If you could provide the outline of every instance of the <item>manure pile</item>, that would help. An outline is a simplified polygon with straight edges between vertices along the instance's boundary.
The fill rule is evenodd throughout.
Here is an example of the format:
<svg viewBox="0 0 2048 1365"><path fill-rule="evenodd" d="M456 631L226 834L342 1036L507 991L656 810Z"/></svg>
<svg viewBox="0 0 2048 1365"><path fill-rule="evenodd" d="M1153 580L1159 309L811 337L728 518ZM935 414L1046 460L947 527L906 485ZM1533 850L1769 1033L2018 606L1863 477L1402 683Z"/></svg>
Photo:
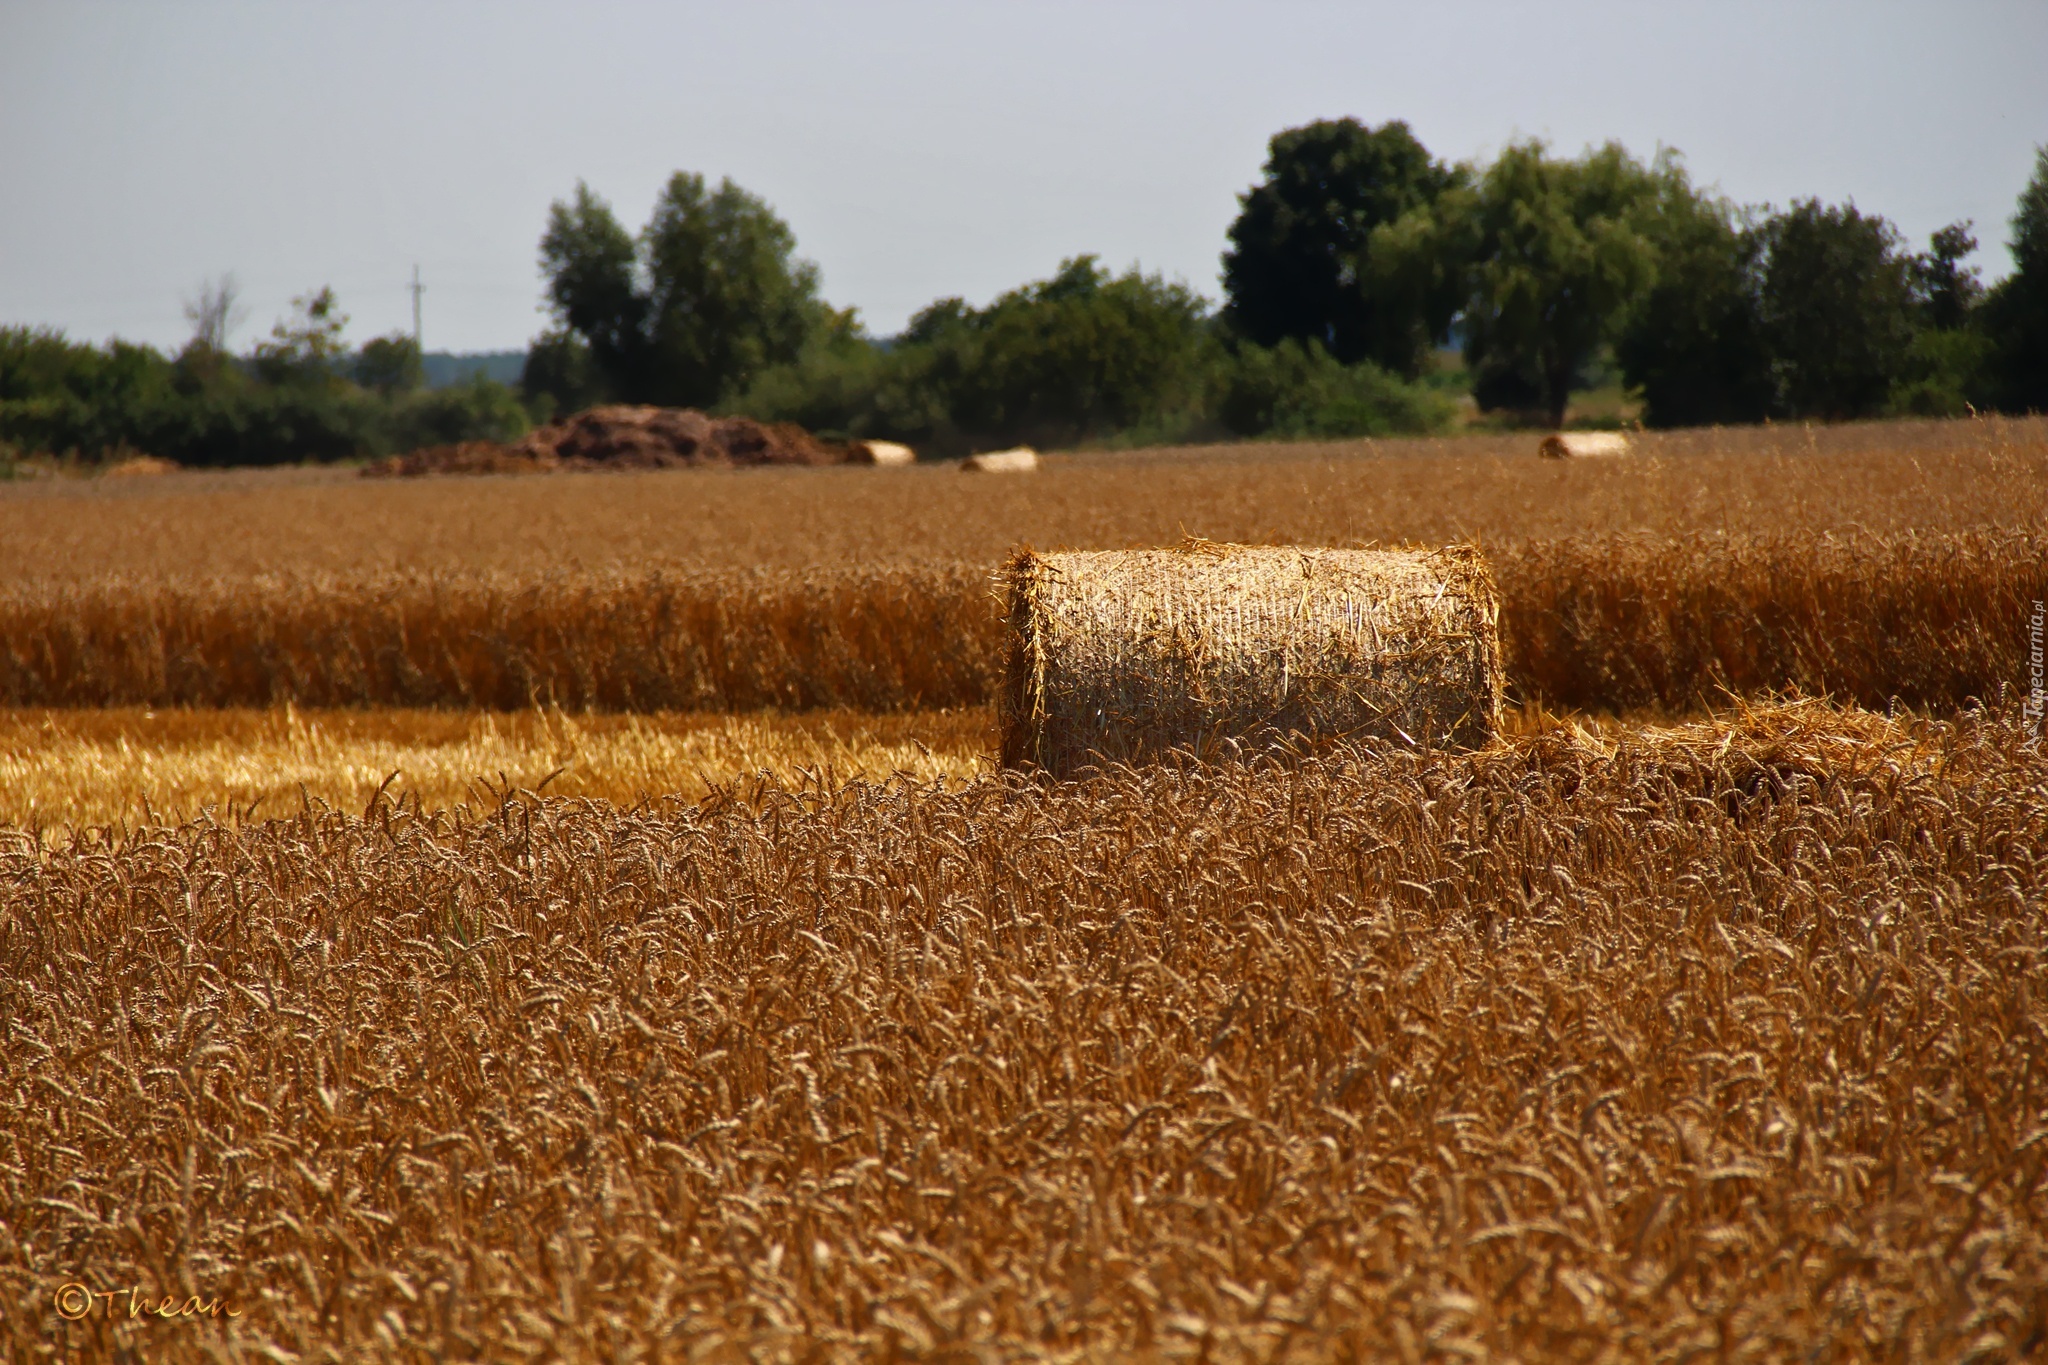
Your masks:
<svg viewBox="0 0 2048 1365"><path fill-rule="evenodd" d="M694 409L612 405L593 408L540 428L514 444L480 441L426 448L369 465L364 472L373 477L402 477L435 474L549 472L559 470L653 469L713 466L842 464L853 458L847 445L822 441L791 423L764 424L745 417L713 417Z"/></svg>

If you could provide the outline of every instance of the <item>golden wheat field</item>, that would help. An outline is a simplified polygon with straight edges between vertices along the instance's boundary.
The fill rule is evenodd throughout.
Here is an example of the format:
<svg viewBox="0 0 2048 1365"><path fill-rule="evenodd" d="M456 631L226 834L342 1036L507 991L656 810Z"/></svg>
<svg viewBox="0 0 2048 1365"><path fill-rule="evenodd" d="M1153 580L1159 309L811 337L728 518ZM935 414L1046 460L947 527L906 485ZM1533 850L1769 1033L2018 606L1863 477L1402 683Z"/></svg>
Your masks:
<svg viewBox="0 0 2048 1365"><path fill-rule="evenodd" d="M2048 422L1967 422L1657 434L1630 461L1539 462L1525 437L1068 455L1014 481L933 468L374 481L301 470L0 489L0 1348L17 1361L1347 1360L2016 1361L2048 1355L2048 741L2026 704L2033 618L2048 590ZM1493 565L1513 711L1501 737L1471 753L1360 743L1249 763L1165 762L1064 781L996 770L990 698L1003 644L989 572L1009 549L1172 544L1183 536L1310 545L1476 540Z"/></svg>
<svg viewBox="0 0 2048 1365"><path fill-rule="evenodd" d="M976 479L949 468L706 471L645 475L359 480L296 474L206 476L37 488L0 497L0 704L19 706L402 706L671 710L846 707L874 711L987 704L998 628L988 577L1016 542L1090 549L1174 542L1184 534L1254 542L1336 544L1477 539L1495 564L1510 682L1519 698L1564 710L1686 712L1729 695L1768 690L1949 710L2018 682L2025 611L2048 590L2048 421L1979 421L1645 436L1642 455L1625 461L1538 461L1528 438L1263 447L1072 457L1034 477Z"/></svg>
<svg viewBox="0 0 2048 1365"><path fill-rule="evenodd" d="M842 569L965 563L993 567L1020 541L1044 550L1169 545L1186 535L1250 543L1440 542L1468 538L1493 546L1592 535L1896 534L2039 527L2048 515L2048 418L1703 430L1639 435L1639 455L1624 461L1538 460L1536 435L1242 445L1051 456L1038 477L973 478L949 463L898 469L779 469L370 480L332 469L195 472L148 480L66 480L0 486L0 581L14 589L110 578L140 582L499 573Z"/></svg>
<svg viewBox="0 0 2048 1365"><path fill-rule="evenodd" d="M11 1034L0 1074L0 1283L16 1357L582 1360L1004 1357L1268 1359L2023 1359L2048 1343L2048 1084L2042 963L2048 764L2009 719L1903 724L1806 705L1599 744L1558 731L1469 757L1360 750L1286 766L1148 769L1077 784L740 784L708 802L639 808L521 797L481 814L318 809L239 831L208 822L1 853L0 1003ZM202 1306L188 1319L132 1321L108 1290Z"/></svg>

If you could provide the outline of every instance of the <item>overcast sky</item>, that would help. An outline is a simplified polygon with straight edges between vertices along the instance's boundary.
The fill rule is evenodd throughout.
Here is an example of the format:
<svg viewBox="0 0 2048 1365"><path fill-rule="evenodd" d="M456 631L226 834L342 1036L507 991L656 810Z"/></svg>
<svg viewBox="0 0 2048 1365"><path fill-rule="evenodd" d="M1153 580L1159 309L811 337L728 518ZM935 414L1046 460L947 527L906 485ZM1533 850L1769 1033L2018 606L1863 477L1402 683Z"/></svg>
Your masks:
<svg viewBox="0 0 2048 1365"><path fill-rule="evenodd" d="M1476 159L1532 134L1567 152L1614 137L1641 155L1676 146L1697 178L1746 203L1818 196L1887 215L1917 242L1953 219L1975 218L1987 277L2007 271L2006 224L2048 124L2048 3L1566 3L930 3L573 4L0 0L0 323L51 324L93 341L113 335L175 347L189 332L181 306L205 277L234 271L249 311L237 347L264 334L298 292L331 283L352 320L352 341L410 325L409 274L421 268L428 349L518 348L544 326L535 253L549 203L585 179L637 230L672 170L728 176L773 203L822 272L825 294L885 335L935 296L983 301L1084 251L1177 276L1214 298L1225 231L1274 131L1324 116L1406 121L1437 156Z"/></svg>

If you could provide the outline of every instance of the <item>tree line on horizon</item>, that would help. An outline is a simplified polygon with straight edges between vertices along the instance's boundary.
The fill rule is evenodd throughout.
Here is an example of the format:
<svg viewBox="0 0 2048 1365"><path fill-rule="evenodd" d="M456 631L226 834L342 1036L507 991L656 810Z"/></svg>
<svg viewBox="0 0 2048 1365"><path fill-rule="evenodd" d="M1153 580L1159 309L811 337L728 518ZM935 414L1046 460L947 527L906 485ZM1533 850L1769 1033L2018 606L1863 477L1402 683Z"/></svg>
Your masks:
<svg viewBox="0 0 2048 1365"><path fill-rule="evenodd" d="M1611 370L1642 400L1642 421L1657 427L2048 409L2048 148L2012 217L2014 273L1988 292L1968 260L1978 247L1969 222L1944 227L1917 253L1884 217L1808 198L1782 210L1740 206L1693 182L1673 151L1644 163L1616 142L1564 159L1534 140L1511 144L1488 165L1443 164L1399 121L1375 129L1341 118L1280 132L1229 230L1219 309L1182 284L1133 269L1116 276L1085 255L979 309L953 297L929 304L898 338L873 339L824 301L786 223L740 186L676 174L637 237L585 186L553 206L540 257L556 325L530 351L524 386L573 406L603 398L726 408L822 429L956 449L975 444L1375 434L1444 425L1457 387L1500 420L1561 426L1571 397ZM1462 353L1463 377L1447 383L1436 358L1451 343Z"/></svg>
<svg viewBox="0 0 2048 1365"><path fill-rule="evenodd" d="M1641 161L1616 142L1562 158L1537 141L1513 143L1485 166L1434 159L1406 125L1339 118L1279 132L1228 233L1219 307L1183 283L1082 255L978 308L955 296L927 305L897 337L868 336L853 310L830 306L788 223L741 186L679 171L666 184L644 229L632 234L586 184L551 206L539 253L553 325L530 345L518 392L486 380L427 392L410 337L380 337L350 351L332 291L314 291L244 356L226 351L232 293L213 285L189 308L195 335L175 357L124 342L83 346L46 329L0 328L0 442L24 451L146 451L196 465L330 459L468 439L507 439L548 416L608 401L693 406L797 423L829 435L897 438L938 454L1022 441L1046 445L1392 434L1448 427L1464 394L1500 423L1560 426L1573 395L1611 373L1639 397L1647 426L2048 410L2048 148L2042 149L2011 221L2014 271L1988 291L1971 265L1973 224L1950 224L1916 252L1884 217L1809 198L1782 210L1740 206L1692 182L1675 152ZM1439 357L1454 345L1463 365L1447 370Z"/></svg>
<svg viewBox="0 0 2048 1365"><path fill-rule="evenodd" d="M321 288L293 300L293 312L240 356L229 351L228 338L240 312L232 276L205 283L186 309L194 334L175 355L116 339L102 347L70 341L51 328L0 327L0 471L9 452L67 454L102 462L142 453L196 466L230 466L347 459L461 440L516 438L530 428L531 415L513 388L479 376L439 388L427 388L423 358L412 336L392 333L350 349L341 338L348 320L331 289Z"/></svg>

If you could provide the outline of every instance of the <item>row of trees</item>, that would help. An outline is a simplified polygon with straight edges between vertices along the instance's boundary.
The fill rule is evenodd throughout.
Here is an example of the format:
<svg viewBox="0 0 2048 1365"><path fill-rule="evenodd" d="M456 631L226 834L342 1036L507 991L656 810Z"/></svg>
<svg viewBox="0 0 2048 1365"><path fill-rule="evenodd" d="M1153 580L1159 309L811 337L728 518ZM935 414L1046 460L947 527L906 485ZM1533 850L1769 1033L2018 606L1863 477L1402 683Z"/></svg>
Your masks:
<svg viewBox="0 0 2048 1365"><path fill-rule="evenodd" d="M1562 423L1571 394L1608 371L1639 392L1652 426L2048 408L2048 148L2012 217L2013 273L1987 293L1968 261L1977 245L1966 222L1943 229L1918 253L1881 217L1809 199L1782 211L1745 209L1691 183L1675 153L1642 162L1616 143L1563 159L1536 142L1514 143L1486 166L1443 164L1398 121L1373 129L1347 118L1280 132L1229 230L1220 310L1185 285L1081 256L979 308L953 297L933 302L895 339L865 336L852 312L829 306L787 223L734 183L675 174L636 235L585 185L551 207L539 255L555 325L530 347L519 397L490 382L426 393L411 339L386 336L351 351L332 291L315 291L246 354L230 355L233 289L212 286L190 305L194 337L175 357L124 343L84 347L46 330L0 329L0 444L31 450L146 451L196 465L336 458L464 439L515 436L532 418L608 400L721 408L841 434L892 437L939 452L1015 442L1152 441L1236 435L1352 435L1424 430L1451 422L1460 393L1513 420ZM1439 350L1454 338L1463 350L1463 374L1445 372Z"/></svg>
<svg viewBox="0 0 2048 1365"><path fill-rule="evenodd" d="M1136 271L1114 276L1086 256L977 310L954 298L933 303L898 338L877 342L824 302L786 224L739 186L676 174L636 238L586 186L552 209L540 256L557 327L533 348L524 384L569 406L599 398L735 408L827 429L956 447L1014 440L1152 439L1233 433L1340 434L1421 429L1450 415L1436 353L1455 337L1480 408L1559 425L1572 393L1610 367L1643 396L1645 421L1657 425L2048 408L2048 149L2012 220L2015 272L1987 295L1967 261L1977 245L1966 222L1943 229L1917 254L1884 218L1810 199L1782 211L1744 209L1694 184L1673 152L1643 163L1616 143L1564 159L1534 141L1511 145L1486 167L1443 164L1398 121L1373 130L1347 118L1281 132L1229 232L1220 312L1184 286Z"/></svg>
<svg viewBox="0 0 2048 1365"><path fill-rule="evenodd" d="M902 439L939 452L1023 441L1046 444L1109 439L1138 442L1225 434L1364 434L1428 429L1451 420L1453 398L1368 363L1344 363L1322 346L1286 337L1264 346L1233 337L1193 289L1135 269L1114 274L1089 255L1066 260L1052 277L1020 286L978 309L955 297L938 300L917 314L900 336L881 341L863 335L852 312L833 309L819 297L816 268L796 257L794 235L766 204L728 180L712 190L700 176L678 173L665 186L643 231L631 235L587 185L552 207L540 259L557 325L530 350L524 381L528 393L570 408L605 399L729 409L833 433Z"/></svg>
<svg viewBox="0 0 2048 1365"><path fill-rule="evenodd" d="M0 447L99 458L139 451L193 465L233 465L350 458L460 440L514 438L529 427L529 412L517 393L484 379L447 389L424 389L421 357L411 336L378 337L353 350L342 339L347 320L331 290L323 288L295 300L293 313L241 356L227 349L239 312L231 277L204 286L187 308L194 335L175 355L117 340L100 347L71 342L52 329L0 328Z"/></svg>
<svg viewBox="0 0 2048 1365"><path fill-rule="evenodd" d="M1370 361L1411 376L1455 325L1481 408L1532 411L1560 424L1569 397L1605 355L1643 396L1649 424L1671 426L1785 417L1835 420L1892 413L1955 414L1969 406L2048 409L2048 148L2012 219L2015 272L1987 296L1966 260L1978 247L1967 222L1935 232L1926 252L1912 253L1889 222L1851 206L1802 201L1781 212L1742 208L1691 183L1677 155L1666 151L1646 165L1612 143L1572 160L1554 157L1537 141L1510 145L1488 167L1443 166L1398 122L1374 130L1345 119L1287 131L1273 139L1263 181L1245 196L1225 260L1226 325L1254 343L1313 339L1343 362Z"/></svg>

